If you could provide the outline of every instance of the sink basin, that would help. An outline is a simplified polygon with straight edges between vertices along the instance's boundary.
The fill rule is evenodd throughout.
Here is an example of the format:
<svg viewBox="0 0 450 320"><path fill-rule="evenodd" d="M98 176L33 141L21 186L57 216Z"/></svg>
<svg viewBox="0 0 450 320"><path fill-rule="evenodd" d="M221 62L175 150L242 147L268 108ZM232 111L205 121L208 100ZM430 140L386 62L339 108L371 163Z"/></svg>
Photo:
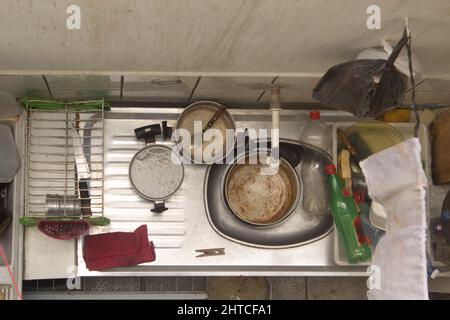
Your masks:
<svg viewBox="0 0 450 320"><path fill-rule="evenodd" d="M292 140L280 139L280 156L289 162L294 168L300 179L300 201L290 216L276 224L262 227L249 224L236 217L225 201L224 190L225 180L228 172L233 164L215 164L209 167L206 176L204 192L205 206L209 221L214 230L222 236L239 243L255 247L270 248L278 248L299 246L316 241L329 233L333 226L333 222L330 209L319 215L309 215L302 209L303 189L316 187L320 184L325 184L325 188L327 188L325 175L313 185L304 185L301 178L301 169L304 162L311 158L317 160L323 167L331 162L331 158L325 153L311 146ZM240 158L244 154L237 154L235 158ZM291 159L300 157L300 162ZM329 201L327 197L324 201ZM267 146L270 147L270 141Z"/></svg>
<svg viewBox="0 0 450 320"><path fill-rule="evenodd" d="M232 234L224 229L224 223L219 216L212 217L212 211L205 204L204 193L208 188L204 186L220 167L203 165L185 165L185 178L181 187L174 196L167 200L168 210L161 214L152 213L153 204L139 197L132 189L127 175L130 161L136 152L145 146L144 141L135 141L134 128L166 121L169 126L174 126L182 109L168 108L113 108L105 114L104 175L104 214L112 221L109 226L96 226L90 229L91 234L122 231L129 232L143 224L147 225L150 241L154 242L157 259L150 263L145 263L132 267L115 268L102 271L88 271L83 258L83 238L79 238L76 250L78 276L155 276L208 275L212 276L235 275L294 275L298 276L319 275L333 275L351 271L352 275L358 274L365 275L365 269L337 269L332 260L332 217L328 212L320 219L309 221L305 220L300 206L281 223L264 232L244 231L249 233L250 237L242 237L238 234ZM329 156L309 146L304 145L296 141L304 125L308 120L308 112L299 110L283 110L281 117L282 125L279 137L285 138L281 141L299 149L304 160L311 156L317 157L323 161L330 161ZM271 129L271 110L230 109L238 129L243 131L247 128ZM225 255L197 258L197 249L225 248ZM222 201L223 189L218 189L213 198ZM268 236L270 230L275 233L277 241L269 241ZM333 119L334 113L324 114L324 119ZM295 169L300 172L301 162ZM254 238L261 237L261 242Z"/></svg>

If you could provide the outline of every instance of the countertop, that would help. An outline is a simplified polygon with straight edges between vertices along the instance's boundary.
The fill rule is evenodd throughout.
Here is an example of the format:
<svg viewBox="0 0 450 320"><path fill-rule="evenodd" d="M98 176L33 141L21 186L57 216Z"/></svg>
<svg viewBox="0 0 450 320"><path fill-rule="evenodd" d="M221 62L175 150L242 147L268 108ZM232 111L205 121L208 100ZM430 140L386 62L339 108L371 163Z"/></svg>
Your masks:
<svg viewBox="0 0 450 320"><path fill-rule="evenodd" d="M175 125L178 116L182 109L142 108L118 108L105 113L105 136L104 153L105 157L104 178L104 213L112 221L109 226L92 228L90 233L98 233L120 231L131 231L143 224L147 224L149 232L149 240L154 242L156 249L156 261L133 267L111 269L103 272L91 272L86 269L82 256L83 240L69 241L62 244L50 243L58 241L44 238L33 231L26 231L26 261L32 252L39 252L43 246L47 248L57 263L51 267L52 272L45 271L46 277L63 278L68 277L67 268L75 263L79 266L77 276L138 276L225 275L251 275L334 276L367 276L366 267L335 265L333 257L333 231L318 241L301 246L283 249L265 249L246 246L224 238L214 231L208 220L203 199L203 183L207 168L203 165L189 165L182 187L167 203L169 210L159 216L151 213L152 204L139 198L131 189L126 175L129 162L136 151L143 147L145 143L135 141L132 130L138 127L167 120L170 126ZM308 110L282 110L281 115L281 128L280 137L288 139L298 139L302 128L308 119ZM271 128L271 115L269 110L230 109L230 113L234 116L238 128L254 127L256 121L258 128ZM322 119L328 123L356 121L350 114L333 111L322 111ZM42 278L38 272L50 264L45 255L39 262L33 262L34 271L26 267L25 279ZM224 247L226 255L197 258L195 249Z"/></svg>

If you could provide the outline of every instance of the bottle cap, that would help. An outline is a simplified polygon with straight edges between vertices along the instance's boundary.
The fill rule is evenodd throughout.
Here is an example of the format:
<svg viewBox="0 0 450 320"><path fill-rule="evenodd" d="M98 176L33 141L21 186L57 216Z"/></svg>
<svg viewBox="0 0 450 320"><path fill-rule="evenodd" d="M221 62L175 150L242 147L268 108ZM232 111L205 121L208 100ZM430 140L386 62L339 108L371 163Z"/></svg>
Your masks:
<svg viewBox="0 0 450 320"><path fill-rule="evenodd" d="M309 117L310 115L310 120L319 120L320 118L320 112L318 111L310 111Z"/></svg>
<svg viewBox="0 0 450 320"><path fill-rule="evenodd" d="M335 165L331 164L327 165L325 167L325 172L330 175L335 174L336 174L336 169Z"/></svg>
<svg viewBox="0 0 450 320"><path fill-rule="evenodd" d="M346 188L344 188L341 193L344 197L348 197L351 196L351 195L350 191Z"/></svg>
<svg viewBox="0 0 450 320"><path fill-rule="evenodd" d="M360 191L353 191L353 197L357 203L361 203L365 202L365 196L364 192Z"/></svg>

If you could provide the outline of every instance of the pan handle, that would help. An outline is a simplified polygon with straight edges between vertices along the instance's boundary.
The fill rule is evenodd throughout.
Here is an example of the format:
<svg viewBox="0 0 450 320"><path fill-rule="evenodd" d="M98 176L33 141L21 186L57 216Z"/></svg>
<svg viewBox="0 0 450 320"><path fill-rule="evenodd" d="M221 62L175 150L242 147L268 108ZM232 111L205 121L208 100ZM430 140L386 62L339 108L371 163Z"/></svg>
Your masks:
<svg viewBox="0 0 450 320"><path fill-rule="evenodd" d="M390 67L394 64L402 49L408 41L410 37L408 35L406 28L405 28L401 39L398 42L391 53L387 60L386 65L387 68L392 68Z"/></svg>
<svg viewBox="0 0 450 320"><path fill-rule="evenodd" d="M171 137L173 132L173 127L169 127L167 124L167 121L162 121L162 136L164 141L169 140L170 140Z"/></svg>
<svg viewBox="0 0 450 320"><path fill-rule="evenodd" d="M137 140L144 139L146 143L146 144L155 142L155 137L162 134L161 125L159 124L151 124L153 125L149 125L141 127L140 127L134 130L135 134Z"/></svg>
<svg viewBox="0 0 450 320"><path fill-rule="evenodd" d="M164 201L155 201L154 204L154 208L150 211L157 213L161 213L169 209L165 206L165 205Z"/></svg>
<svg viewBox="0 0 450 320"><path fill-rule="evenodd" d="M81 201L81 211L83 216L90 216L92 215L91 206L91 202L89 192L89 186L87 180L83 179L80 179L79 184L79 189Z"/></svg>
<svg viewBox="0 0 450 320"><path fill-rule="evenodd" d="M237 132L236 138L235 149L239 147L243 147L246 150L248 150L250 139L248 131L248 128L245 128L245 130L240 132ZM241 138L242 136L243 138L243 139Z"/></svg>

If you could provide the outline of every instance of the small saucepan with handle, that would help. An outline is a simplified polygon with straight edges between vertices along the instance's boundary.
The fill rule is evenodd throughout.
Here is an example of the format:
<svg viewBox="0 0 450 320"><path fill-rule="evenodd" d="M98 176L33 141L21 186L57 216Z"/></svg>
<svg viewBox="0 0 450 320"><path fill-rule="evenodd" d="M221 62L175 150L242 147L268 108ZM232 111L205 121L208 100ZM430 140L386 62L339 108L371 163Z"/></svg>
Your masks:
<svg viewBox="0 0 450 320"><path fill-rule="evenodd" d="M182 149L183 157L194 163L203 164L210 164L217 163L223 160L229 153L233 151L236 140L235 134L236 126L234 119L225 106L213 101L198 101L191 104L183 110L178 119L176 124L175 139L178 143L178 147ZM208 132L211 128L221 135L222 144L218 144L218 150L212 149L211 154L203 153L216 142L213 138L209 140ZM185 130L189 133L187 137L189 141L186 143L180 135L180 130Z"/></svg>
<svg viewBox="0 0 450 320"><path fill-rule="evenodd" d="M134 129L137 140L145 139L147 146L138 151L134 156L131 161L129 169L129 177L131 185L135 192L141 197L147 200L154 202L154 207L151 211L157 213L162 213L168 209L165 205L164 201L176 193L181 186L184 178L184 166L178 154L168 146L161 144L155 144L155 137L159 135L169 136L168 131L167 123L163 123L163 130L160 124L155 124Z"/></svg>

